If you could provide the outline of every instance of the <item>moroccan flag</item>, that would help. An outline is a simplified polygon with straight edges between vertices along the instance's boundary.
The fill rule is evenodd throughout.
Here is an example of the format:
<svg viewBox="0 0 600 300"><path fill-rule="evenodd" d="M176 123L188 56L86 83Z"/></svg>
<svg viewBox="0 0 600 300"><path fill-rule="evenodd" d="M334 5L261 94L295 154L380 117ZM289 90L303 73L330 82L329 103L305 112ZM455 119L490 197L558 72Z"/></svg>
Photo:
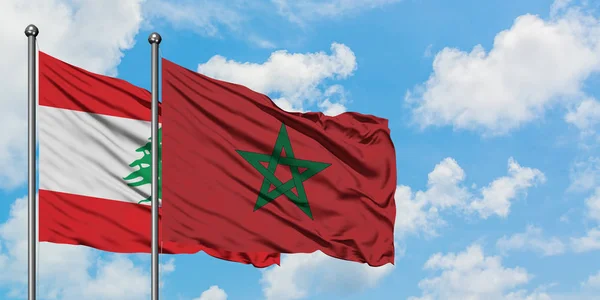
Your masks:
<svg viewBox="0 0 600 300"><path fill-rule="evenodd" d="M88 72L40 52L39 57L39 108L38 113L39 147L39 241L64 244L83 245L107 251L125 253L150 253L151 237L150 189L151 177L150 164L151 150L149 138L151 131L150 93L125 81ZM202 250L215 257L237 262L252 263L259 268L279 263L279 254L257 253L248 254L207 248L200 244L164 242L159 243L162 253L195 253Z"/></svg>
<svg viewBox="0 0 600 300"><path fill-rule="evenodd" d="M333 117L317 113L289 113L278 108L268 97L242 86L209 78L162 59L162 71L164 139L163 193L167 201L163 204L165 239L188 245L210 245L215 248L247 252L309 253L319 250L332 257L379 266L394 262L394 238L396 171L395 153L387 120L357 113L346 113Z"/></svg>

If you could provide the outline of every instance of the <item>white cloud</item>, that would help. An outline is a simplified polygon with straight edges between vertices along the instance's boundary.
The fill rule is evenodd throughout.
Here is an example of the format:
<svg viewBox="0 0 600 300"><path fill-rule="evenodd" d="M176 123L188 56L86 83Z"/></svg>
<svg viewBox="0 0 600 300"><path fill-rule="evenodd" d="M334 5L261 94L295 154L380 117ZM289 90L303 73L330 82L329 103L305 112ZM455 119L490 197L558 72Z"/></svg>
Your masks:
<svg viewBox="0 0 600 300"><path fill-rule="evenodd" d="M170 258L168 261L159 265L159 274L163 274L170 273L174 272L175 270L174 258Z"/></svg>
<svg viewBox="0 0 600 300"><path fill-rule="evenodd" d="M306 112L304 109L295 107L293 105L288 99L282 97L280 98L273 99L273 102L280 108L288 112L302 112L300 113Z"/></svg>
<svg viewBox="0 0 600 300"><path fill-rule="evenodd" d="M577 107L566 114L565 119L567 122L573 124L581 130L584 134L589 135L594 133L596 131L594 129L596 125L600 124L600 102L594 99L587 99L579 103Z"/></svg>
<svg viewBox="0 0 600 300"><path fill-rule="evenodd" d="M571 246L575 252L579 253L583 252L594 251L600 250L600 227L592 228L588 230L585 236L571 238ZM586 209L586 216L591 220L596 222L596 224L600 225L600 187L596 187L593 193L584 201Z"/></svg>
<svg viewBox="0 0 600 300"><path fill-rule="evenodd" d="M564 253L566 249L566 247L562 241L556 237L548 238L544 238L540 228L533 226L527 226L526 232L515 234L509 237L504 236L497 241L496 246L503 252L514 250L529 250L537 252L544 256L549 256L558 255Z"/></svg>
<svg viewBox="0 0 600 300"><path fill-rule="evenodd" d="M571 238L571 246L576 253L600 250L600 227L596 228L592 228L588 230L585 236ZM590 195L585 201L586 213L587 217L595 222L600 225L600 187L596 187L593 194Z"/></svg>
<svg viewBox="0 0 600 300"><path fill-rule="evenodd" d="M600 157L590 157L585 161L581 161L575 162L571 168L570 173L571 184L568 189L570 191L585 192L593 189L600 185Z"/></svg>
<svg viewBox="0 0 600 300"><path fill-rule="evenodd" d="M559 13L562 12L569 7L569 4L573 1L571 0L555 0L551 6L550 12L551 16L555 16Z"/></svg>
<svg viewBox="0 0 600 300"><path fill-rule="evenodd" d="M271 41L258 36L254 34L252 34L248 36L249 41L253 43L254 45L264 49L270 49L277 48L276 44L275 43Z"/></svg>
<svg viewBox="0 0 600 300"><path fill-rule="evenodd" d="M328 98L321 103L317 106L323 111L323 114L330 116L335 116L340 114L346 111L346 107L342 104L338 103L331 103Z"/></svg>
<svg viewBox="0 0 600 300"><path fill-rule="evenodd" d="M325 115L332 116L338 115L345 112L347 108L343 105L347 102L344 87L340 85L334 85L329 87L328 87L324 94L325 99L320 103L318 103L318 106Z"/></svg>
<svg viewBox="0 0 600 300"><path fill-rule="evenodd" d="M397 212L396 231L397 237L410 233L422 232L432 237L437 234L436 229L447 224L440 217L440 212L450 209L467 213L476 213L482 218L488 218L491 214L506 218L509 213L512 201L516 199L518 194L524 194L527 189L544 180L544 176L542 172L536 169L521 166L511 157L508 161L508 175L493 180L490 184L479 191L480 196L476 196L475 191L467 187L464 182L466 176L464 171L453 158L447 158L435 166L434 170L428 175L427 190L417 192L413 194L409 186L398 186L396 193Z"/></svg>
<svg viewBox="0 0 600 300"><path fill-rule="evenodd" d="M25 2L18 0L2 0L0 4L0 39L6 45L12 46L0 48L0 70L11 70L0 74L0 88L3 92L0 102L2 113L0 125L4 132L0 141L0 188L10 188L22 184L26 177L26 162L27 114L26 110L27 88L27 59L26 52L27 46L24 28L31 23L37 25L40 30L38 41L40 50L94 72L114 75L124 51L132 47L142 19L141 8L142 0L71 1L67 0L34 0ZM106 22L106 16L110 16L110 22Z"/></svg>
<svg viewBox="0 0 600 300"><path fill-rule="evenodd" d="M101 258L97 261L96 266L97 270L96 274L87 275L88 279L84 281L66 282L62 285L69 284L68 286L64 286L62 291L63 295L61 298L66 299L126 299L147 298L149 295L149 274L139 267L134 265L132 261L122 255L116 255L110 261L104 262Z"/></svg>
<svg viewBox="0 0 600 300"><path fill-rule="evenodd" d="M586 281L582 282L582 287L590 289L596 289L600 290L600 271L594 275L590 275Z"/></svg>
<svg viewBox="0 0 600 300"><path fill-rule="evenodd" d="M453 158L447 158L435 166L434 170L428 174L428 181L427 185L428 189L422 196L425 196L433 206L444 209L450 207L463 205L468 199L470 195L466 187L459 185L465 180L465 172Z"/></svg>
<svg viewBox="0 0 600 300"><path fill-rule="evenodd" d="M596 221L600 224L600 187L597 187L595 190L594 194L593 194L585 200L585 204L587 209L587 213L588 217Z"/></svg>
<svg viewBox="0 0 600 300"><path fill-rule="evenodd" d="M415 233L422 232L428 236L437 236L437 228L444 226L446 223L439 216L439 212L437 208L430 205L426 197L413 197L410 187L401 185L397 187L395 194L397 213L395 228L395 233L398 238L401 238L410 233ZM423 192L420 191L416 193L423 193Z"/></svg>
<svg viewBox="0 0 600 300"><path fill-rule="evenodd" d="M511 204L510 200L514 199L518 193L525 193L527 189L539 183L544 183L546 179L543 173L539 170L521 166L511 157L508 162L508 175L494 180L490 185L482 189L482 197L470 203L470 209L477 211L482 218L486 218L493 214L503 217L507 217L510 211Z"/></svg>
<svg viewBox="0 0 600 300"><path fill-rule="evenodd" d="M414 300L439 299L455 300L471 299L469 300L484 299L488 300L505 299L550 299L543 293L528 294L524 291L512 291L517 287L527 284L533 276L521 267L508 268L502 265L501 257L495 256L485 256L481 246L475 244L470 246L464 251L457 254L453 253L444 254L438 253L431 256L424 266L425 270L440 271L439 275L421 280L419 286L423 293L420 298L412 297L408 299Z"/></svg>
<svg viewBox="0 0 600 300"><path fill-rule="evenodd" d="M103 257L99 255L100 252L88 247L45 243L39 243L38 282L40 296L47 298L56 298L65 300L76 299L100 299L122 300L148 299L150 291L150 275L147 269L135 265L130 255L114 254ZM20 198L15 201L11 207L9 219L4 223L0 224L0 271L0 286L5 286L11 289L11 295L24 295L27 283L27 203L26 198ZM172 259L161 265L161 278L174 270L174 263Z"/></svg>
<svg viewBox="0 0 600 300"><path fill-rule="evenodd" d="M239 8L240 2L230 0L226 3L219 1L206 0L194 1L188 0L176 1L154 0L148 0L144 6L144 11L147 16L154 19L162 19L167 21L176 28L190 30L208 36L218 36L220 31L219 27L224 26L231 30L238 30L246 20ZM248 9L248 5L243 8Z"/></svg>
<svg viewBox="0 0 600 300"><path fill-rule="evenodd" d="M585 150L592 150L600 145L600 126L600 102L596 99L592 98L588 98L576 105L570 107L568 112L565 116L565 120L566 122L574 125L580 132L579 136L580 138L579 147Z"/></svg>
<svg viewBox="0 0 600 300"><path fill-rule="evenodd" d="M423 54L424 57L427 58L431 57L433 53L432 52L433 44L431 44L427 46Z"/></svg>
<svg viewBox="0 0 600 300"><path fill-rule="evenodd" d="M552 296L544 292L537 292L529 293L525 290L521 290L516 292L512 292L506 295L501 299L504 300L558 300L552 294ZM571 300L582 300L584 299L578 298L572 298Z"/></svg>
<svg viewBox="0 0 600 300"><path fill-rule="evenodd" d="M269 49L277 48L275 43L261 36L257 35L252 25L256 18L271 20L273 17L284 16L289 21L298 25L305 26L306 22L318 19L326 19L360 11L379 7L401 1L399 0L324 0L293 1L283 0L259 1L235 0L222 1L216 0L147 0L144 9L145 14L150 20L155 21L165 20L178 29L190 30L205 36L220 37L233 33L260 48Z"/></svg>
<svg viewBox="0 0 600 300"><path fill-rule="evenodd" d="M467 188L461 184L465 178L465 174L463 170L453 158L446 158L434 167L433 171L428 174L427 190L423 191L418 191L413 194L410 187L402 185L398 187L395 194L397 213L395 235L400 238L409 233L416 233L420 231L430 236L437 235L436 229L446 224L439 216L440 210L455 207L463 207L471 196Z"/></svg>
<svg viewBox="0 0 600 300"><path fill-rule="evenodd" d="M307 0L303 1L287 0L271 0L277 7L279 13L289 18L290 21L302 25L307 21L323 18L337 17L346 14L368 9L374 9L389 4L400 2L400 0L315 0Z"/></svg>
<svg viewBox="0 0 600 300"><path fill-rule="evenodd" d="M255 63L242 63L227 59L219 55L214 56L205 63L198 66L198 72L212 77L246 86L258 92L271 95L276 103L283 109L291 111L303 111L305 105L319 104L327 111L334 114L344 111L343 102L343 89L336 85L328 87L324 87L324 81L330 79L337 80L346 78L352 75L357 66L355 56L351 49L343 44L334 43L330 46L332 53L329 55L323 52L311 53L292 53L282 50L273 52L266 62L261 64ZM342 100L335 102L331 100L335 96L341 96Z"/></svg>
<svg viewBox="0 0 600 300"><path fill-rule="evenodd" d="M275 266L264 270L261 280L264 295L267 300L284 300L303 299L307 297L313 292L334 292L340 294L351 294L374 286L394 269L393 265L389 264L379 267L371 267L366 264L344 261L330 257L318 251L310 254L302 254L286 255L281 258L281 266Z"/></svg>
<svg viewBox="0 0 600 300"><path fill-rule="evenodd" d="M561 0L555 6L555 15L548 20L544 20L537 16L527 14L517 17L512 27L497 34L494 40L493 48L487 53L481 45L476 45L470 53L453 48L445 48L436 55L433 64L433 72L424 84L407 93L405 100L412 105L414 119L421 127L451 125L456 129L462 129L479 131L486 135L505 134L514 129L535 119L542 118L547 109L557 104L565 104L583 97L582 84L591 74L600 70L600 21L575 8L567 8Z"/></svg>
<svg viewBox="0 0 600 300"><path fill-rule="evenodd" d="M600 228L595 228L588 230L586 236L575 238L571 238L571 243L573 250L577 253L587 252L589 251L600 250Z"/></svg>
<svg viewBox="0 0 600 300"><path fill-rule="evenodd" d="M193 299L196 300L227 300L228 297L225 291L217 286L211 286L210 288L203 292L200 296L200 297Z"/></svg>

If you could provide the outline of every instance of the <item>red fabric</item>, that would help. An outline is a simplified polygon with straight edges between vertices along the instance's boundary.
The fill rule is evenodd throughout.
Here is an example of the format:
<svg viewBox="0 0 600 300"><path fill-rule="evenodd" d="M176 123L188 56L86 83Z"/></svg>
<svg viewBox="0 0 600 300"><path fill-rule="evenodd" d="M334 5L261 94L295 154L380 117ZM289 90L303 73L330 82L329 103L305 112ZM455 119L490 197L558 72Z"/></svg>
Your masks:
<svg viewBox="0 0 600 300"><path fill-rule="evenodd" d="M62 61L40 51L39 56L39 105L72 110L146 121L151 122L151 92L133 85L125 80L96 74ZM161 106L159 102L159 123L161 120Z"/></svg>
<svg viewBox="0 0 600 300"><path fill-rule="evenodd" d="M163 115L163 194L167 200L163 205L164 239L180 243L210 245L215 248L239 251L257 251L289 253L308 253L320 250L326 254L341 259L367 263L375 267L394 262L393 232L395 217L394 195L396 184L395 152L387 120L372 116L348 112L331 118L320 113L288 113L278 108L268 97L241 86L209 78L162 59ZM284 186L294 173L298 179L306 170L290 165L292 153L295 158L330 165L302 183L312 215L307 214L283 194L255 211L255 207L264 178L259 166L254 166L238 151L257 152L263 158L271 155L282 128L283 123L293 151L285 150L274 173L280 182L271 186L268 193ZM296 184L291 196L300 198ZM268 161L262 161L263 171L268 167Z"/></svg>
<svg viewBox="0 0 600 300"><path fill-rule="evenodd" d="M151 218L149 206L122 202L109 199L104 199L40 190L39 195L39 241L63 244L83 245L111 252L128 253L150 253L150 244ZM122 80L92 73L61 61L39 51L39 67L40 105L92 113L128 118L150 121L150 108L151 94L147 91ZM280 263L280 254L270 252L242 253L220 250L197 244L188 245L164 241L163 246L164 253L193 253L204 251L214 257L231 261L252 264L258 268ZM163 204L169 200L163 197Z"/></svg>
<svg viewBox="0 0 600 300"><path fill-rule="evenodd" d="M120 253L150 253L151 239L151 210L150 206L136 204L44 190L39 190L39 241L44 242L49 242L61 244L82 245L105 251ZM162 209L159 209L159 241L159 252L166 254L191 254L203 251L214 257L230 261L251 264L257 267L265 267L275 264L279 264L280 258L279 254L269 254L255 253L251 254L213 250L197 245L184 245L162 240Z"/></svg>

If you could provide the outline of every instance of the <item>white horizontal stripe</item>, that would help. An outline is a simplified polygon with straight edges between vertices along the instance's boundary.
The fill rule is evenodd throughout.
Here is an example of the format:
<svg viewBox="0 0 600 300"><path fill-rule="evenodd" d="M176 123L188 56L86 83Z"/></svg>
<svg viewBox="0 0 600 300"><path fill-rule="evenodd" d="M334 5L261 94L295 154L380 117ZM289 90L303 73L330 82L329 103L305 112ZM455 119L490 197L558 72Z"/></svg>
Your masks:
<svg viewBox="0 0 600 300"><path fill-rule="evenodd" d="M39 180L41 189L120 201L136 203L150 196L150 184L134 187L128 186L124 178L137 169L128 165L143 156L137 149L149 142L151 122L42 106L39 106L38 120L39 132Z"/></svg>

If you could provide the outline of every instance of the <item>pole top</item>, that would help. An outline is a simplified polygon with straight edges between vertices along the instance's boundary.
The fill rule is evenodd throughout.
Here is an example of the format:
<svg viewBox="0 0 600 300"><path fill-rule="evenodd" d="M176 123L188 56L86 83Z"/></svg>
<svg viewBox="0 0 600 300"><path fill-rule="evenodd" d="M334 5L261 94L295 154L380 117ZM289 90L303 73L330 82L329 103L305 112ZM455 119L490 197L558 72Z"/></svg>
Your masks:
<svg viewBox="0 0 600 300"><path fill-rule="evenodd" d="M162 40L162 39L159 33L154 32L152 33L151 33L148 39L148 42L151 44L160 44Z"/></svg>
<svg viewBox="0 0 600 300"><path fill-rule="evenodd" d="M35 25L31 24L27 26L24 32L26 33L24 34L28 37L32 36L37 37L38 33L39 35L39 31L38 29Z"/></svg>

